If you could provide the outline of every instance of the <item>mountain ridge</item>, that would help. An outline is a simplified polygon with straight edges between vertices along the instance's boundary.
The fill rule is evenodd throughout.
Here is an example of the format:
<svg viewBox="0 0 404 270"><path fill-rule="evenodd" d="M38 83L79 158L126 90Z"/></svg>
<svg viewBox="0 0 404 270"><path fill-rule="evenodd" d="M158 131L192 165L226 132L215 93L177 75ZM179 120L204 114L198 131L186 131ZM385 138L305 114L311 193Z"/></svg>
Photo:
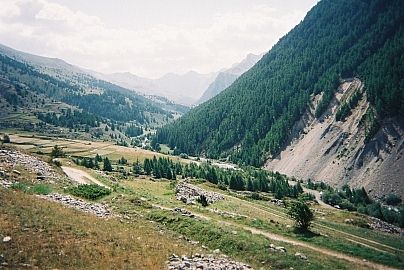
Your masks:
<svg viewBox="0 0 404 270"><path fill-rule="evenodd" d="M215 79L204 92L197 102L199 104L204 102L212 98L218 94L233 83L238 77L248 70L262 58L263 54L256 55L251 53L244 58L241 62L233 64L230 68L222 71L217 75Z"/></svg>

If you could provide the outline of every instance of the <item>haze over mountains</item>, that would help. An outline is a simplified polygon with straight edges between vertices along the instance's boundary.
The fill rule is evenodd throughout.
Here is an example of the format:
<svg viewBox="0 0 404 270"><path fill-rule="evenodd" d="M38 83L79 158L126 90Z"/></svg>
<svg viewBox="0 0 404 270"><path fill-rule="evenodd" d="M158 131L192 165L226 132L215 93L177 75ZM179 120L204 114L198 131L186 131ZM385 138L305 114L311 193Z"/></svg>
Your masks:
<svg viewBox="0 0 404 270"><path fill-rule="evenodd" d="M201 74L194 71L190 71L184 74L179 74L169 73L157 79L151 79L138 76L129 72L106 74L92 72L93 75L101 79L106 80L126 88L131 89L144 94L162 96L170 99L178 103L188 105L192 105L201 103L213 97L229 86L237 78L253 66L263 55L248 54L246 58L239 63L235 63L229 68L218 72L214 72L207 74Z"/></svg>
<svg viewBox="0 0 404 270"><path fill-rule="evenodd" d="M248 54L246 58L239 63L233 64L232 67L226 70L219 72L216 78L209 86L205 91L196 104L202 103L212 98L218 94L229 86L241 75L248 70L253 66L262 58L263 54L258 55L252 54Z"/></svg>
<svg viewBox="0 0 404 270"><path fill-rule="evenodd" d="M126 88L145 94L163 96L172 100L178 103L190 106L195 103L205 90L215 78L217 74L216 72L207 74L201 74L194 71L190 71L184 74L179 74L169 73L157 79L151 79L140 77L129 72L108 74L102 74L98 73L94 75L100 78L111 82Z"/></svg>

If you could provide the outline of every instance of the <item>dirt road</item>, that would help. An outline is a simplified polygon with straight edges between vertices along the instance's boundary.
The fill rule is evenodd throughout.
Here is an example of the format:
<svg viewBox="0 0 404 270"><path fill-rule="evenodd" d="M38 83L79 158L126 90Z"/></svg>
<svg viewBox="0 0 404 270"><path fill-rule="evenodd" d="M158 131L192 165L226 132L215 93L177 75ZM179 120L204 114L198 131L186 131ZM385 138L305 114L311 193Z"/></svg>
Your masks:
<svg viewBox="0 0 404 270"><path fill-rule="evenodd" d="M71 179L76 182L80 184L96 184L105 187L110 188L90 175L86 172L82 170L70 167L64 166L61 167L61 168L66 175Z"/></svg>

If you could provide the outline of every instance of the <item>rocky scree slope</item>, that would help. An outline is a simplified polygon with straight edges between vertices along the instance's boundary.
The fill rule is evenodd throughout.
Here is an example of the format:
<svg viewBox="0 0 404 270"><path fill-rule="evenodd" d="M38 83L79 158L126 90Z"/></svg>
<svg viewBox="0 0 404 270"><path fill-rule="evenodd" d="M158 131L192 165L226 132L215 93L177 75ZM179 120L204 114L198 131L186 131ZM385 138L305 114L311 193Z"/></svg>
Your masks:
<svg viewBox="0 0 404 270"><path fill-rule="evenodd" d="M372 109L363 90L364 84L358 79L352 79L341 84L324 115L318 119L314 117L314 108L319 97L312 96L312 105L302 117L294 126L287 146L276 156L267 160L265 168L303 179L311 179L315 181L323 181L334 186L341 186L345 184L355 187L365 187L373 197L378 197L391 192L398 194L404 194L404 121L397 118L388 118L382 121L380 129L372 139L366 141L366 124L363 120L367 112ZM352 97L357 91L362 97L351 111L351 114L341 121L337 121L336 115L343 102Z"/></svg>

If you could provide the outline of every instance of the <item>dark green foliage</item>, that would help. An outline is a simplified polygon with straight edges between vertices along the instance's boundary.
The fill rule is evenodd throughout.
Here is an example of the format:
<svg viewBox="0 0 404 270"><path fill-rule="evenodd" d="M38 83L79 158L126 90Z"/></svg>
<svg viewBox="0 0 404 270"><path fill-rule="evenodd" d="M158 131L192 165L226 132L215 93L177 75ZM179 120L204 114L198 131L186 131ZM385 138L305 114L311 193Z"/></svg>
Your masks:
<svg viewBox="0 0 404 270"><path fill-rule="evenodd" d="M360 124L364 127L365 135L365 141L367 142L376 134L379 129L380 125L377 118L378 118L374 110L375 109L369 108L363 116L361 120L360 119Z"/></svg>
<svg viewBox="0 0 404 270"><path fill-rule="evenodd" d="M139 127L132 125L128 127L127 126L125 133L128 137L135 137L143 134L143 128L141 127Z"/></svg>
<svg viewBox="0 0 404 270"><path fill-rule="evenodd" d="M245 188L245 184L240 174L232 174L231 178L230 176L229 188L235 190L244 190Z"/></svg>
<svg viewBox="0 0 404 270"><path fill-rule="evenodd" d="M73 129L82 126L88 127L89 126L94 127L98 126L99 118L92 114L88 113L85 111L81 112L77 110L72 112L73 110L69 109L64 111L60 116L55 113L38 114L37 116L40 120L45 122L56 126L67 127Z"/></svg>
<svg viewBox="0 0 404 270"><path fill-rule="evenodd" d="M296 198L304 191L299 183L294 186L290 186L287 177L278 173L267 172L261 169L247 168L243 171L239 170L229 170L216 167L206 162L197 165L196 163L182 164L178 162L174 162L168 158L158 157L160 158L153 157L153 159L145 159L143 165L144 174L148 175L152 175L156 178L176 179L176 175L182 175L182 178L194 178L206 180L224 190L228 188L240 191L247 190L255 192L270 192L280 199L286 196Z"/></svg>
<svg viewBox="0 0 404 270"><path fill-rule="evenodd" d="M384 221L404 227L404 223L402 219L404 212L404 205L402 204L396 209L382 205L380 202L372 200L368 195L364 188L358 189L351 189L348 185L344 185L341 190L335 190L330 187L324 188L321 198L325 203L335 206L338 205L341 209L345 209L349 211L357 211L363 214L378 218ZM401 203L401 198L394 194L390 194L385 197L385 202L393 203L397 205Z"/></svg>
<svg viewBox="0 0 404 270"><path fill-rule="evenodd" d="M385 203L388 205L397 205L401 203L402 201L400 197L400 196L397 195L393 193L391 193L387 195L384 199Z"/></svg>
<svg viewBox="0 0 404 270"><path fill-rule="evenodd" d="M371 0L367 1L355 0L345 0L337 1L325 0L319 2L307 15L305 19L285 36L251 69L235 81L231 86L214 98L193 109L181 118L158 131L156 137L159 143L165 143L179 152L183 152L193 155L205 154L214 158L229 156L233 162L257 166L262 165L268 154L275 154L283 147L290 133L291 128L307 108L311 95L324 92L316 110L316 116L320 117L326 109L341 78L358 77L364 82L366 95L380 117L397 115L404 110L404 84L402 77L404 69L404 6L401 0ZM368 138L372 137L378 129L378 125L373 124L368 130Z"/></svg>
<svg viewBox="0 0 404 270"><path fill-rule="evenodd" d="M3 143L10 143L11 142L10 138L8 134L4 134L3 137L3 141L2 139Z"/></svg>
<svg viewBox="0 0 404 270"><path fill-rule="evenodd" d="M141 174L142 172L142 167L138 159L137 159L135 163L133 163L133 172L136 174Z"/></svg>
<svg viewBox="0 0 404 270"><path fill-rule="evenodd" d="M118 164L122 165L126 165L127 163L127 159L123 158L125 157L120 157L122 158L118 160Z"/></svg>
<svg viewBox="0 0 404 270"><path fill-rule="evenodd" d="M107 171L111 172L113 170L110 160L106 157L104 158L103 169L105 171Z"/></svg>
<svg viewBox="0 0 404 270"><path fill-rule="evenodd" d="M298 228L303 231L307 231L309 228L314 218L314 214L311 210L307 204L301 201L293 201L289 207L288 208L288 215L294 220L295 220L297 228Z"/></svg>
<svg viewBox="0 0 404 270"><path fill-rule="evenodd" d="M51 153L51 157L53 158L64 157L65 155L64 150L63 152L62 148L57 145L55 145L52 150Z"/></svg>
<svg viewBox="0 0 404 270"><path fill-rule="evenodd" d="M111 193L110 189L94 184L89 184L91 185L81 185L70 187L67 191L71 194L75 196L81 197L86 199L95 200L97 199L105 196L111 194Z"/></svg>
<svg viewBox="0 0 404 270"><path fill-rule="evenodd" d="M358 91L346 102L345 102L342 104L341 105L336 113L336 120L339 121L344 121L346 117L350 115L352 111L352 109L354 109L358 103L361 97L360 91L359 93Z"/></svg>
<svg viewBox="0 0 404 270"><path fill-rule="evenodd" d="M207 207L209 204L205 195L202 194L202 196L201 194L197 200L197 202L201 204L203 207Z"/></svg>
<svg viewBox="0 0 404 270"><path fill-rule="evenodd" d="M73 160L77 165L83 166L87 168L95 169L99 169L99 166L98 161L95 157L94 159L92 158L84 157L82 158L77 158Z"/></svg>

